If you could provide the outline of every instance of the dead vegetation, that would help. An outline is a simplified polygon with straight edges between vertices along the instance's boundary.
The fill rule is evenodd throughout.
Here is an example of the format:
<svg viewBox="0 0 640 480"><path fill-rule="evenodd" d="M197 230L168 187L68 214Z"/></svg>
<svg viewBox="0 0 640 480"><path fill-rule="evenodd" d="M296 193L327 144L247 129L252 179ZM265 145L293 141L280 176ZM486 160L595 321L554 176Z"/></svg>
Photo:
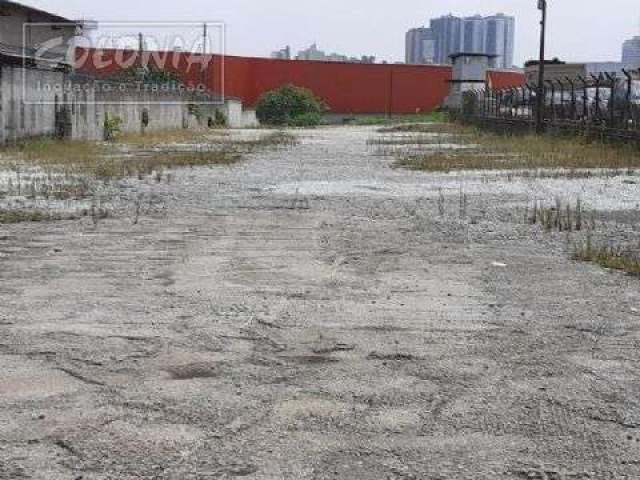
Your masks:
<svg viewBox="0 0 640 480"><path fill-rule="evenodd" d="M639 254L640 248L635 249L612 246L598 246L594 245L591 236L588 236L587 241L576 249L572 259L579 261L595 263L604 268L621 271L634 276L640 276L640 256Z"/></svg>
<svg viewBox="0 0 640 480"><path fill-rule="evenodd" d="M445 143L445 142L449 135L443 135L420 134L418 135L413 135L397 136L387 135L380 138L372 138L367 141L367 145L378 145L382 146L389 145L437 145Z"/></svg>
<svg viewBox="0 0 640 480"><path fill-rule="evenodd" d="M403 126L403 132L428 132L433 133L444 132L452 134L442 149L434 149L416 154L399 154L394 166L416 170L436 172L447 172L459 170L507 170L564 169L567 175L572 175L572 172L593 169L607 169L623 173L640 167L640 157L636 147L621 145L613 145L587 141L581 138L526 135L518 136L499 135L485 132L469 127L453 126L447 125L441 126L421 124ZM451 144L470 147L468 148L451 148Z"/></svg>
<svg viewBox="0 0 640 480"><path fill-rule="evenodd" d="M13 224L27 222L41 222L55 220L58 218L47 213L39 211L21 210L12 210L0 209L0 224Z"/></svg>
<svg viewBox="0 0 640 480"><path fill-rule="evenodd" d="M450 134L462 132L464 131L463 127L453 123L435 123L428 122L424 123L414 123L402 124L378 129L378 133L448 133Z"/></svg>
<svg viewBox="0 0 640 480"><path fill-rule="evenodd" d="M595 219L592 211L589 223L585 224L585 211L580 198L576 199L575 206L570 202L564 204L560 198L555 198L555 206L549 207L543 206L541 201L537 200L533 202L532 208L527 208L525 215L525 221L532 225L540 224L548 232L554 231L565 232L578 232L586 228L595 229Z"/></svg>
<svg viewBox="0 0 640 480"><path fill-rule="evenodd" d="M185 133L180 131L153 134L142 136L124 136L112 143L100 143L43 139L26 142L17 146L4 149L3 156L11 159L9 167L14 171L28 167L38 167L47 174L67 176L84 175L102 180L115 179L136 176L145 176L164 169L201 166L228 165L238 162L243 155L262 148L289 147L296 144L296 138L291 134L279 131L260 135L256 138L233 140L219 132L214 134L191 132ZM187 144L187 148L178 148L176 141L182 141Z"/></svg>
<svg viewBox="0 0 640 480"><path fill-rule="evenodd" d="M52 202L62 202L92 199L114 181L130 178L142 180L149 176L159 183L166 179L167 184L171 182L172 175L168 170L180 168L226 166L239 162L247 155L265 149L289 148L297 144L296 136L284 131L251 133L242 132L236 136L225 130L189 131L180 130L139 135L123 135L110 142L61 141L49 138L36 139L0 149L0 198L8 200L1 208L5 208L0 223L14 223L32 221L54 220L59 217L37 213L38 208L24 208L32 203L34 207L41 201ZM14 210L11 197L17 198L22 210Z"/></svg>
<svg viewBox="0 0 640 480"><path fill-rule="evenodd" d="M117 143L142 147L149 147L158 145L175 143L192 144L201 143L205 139L210 139L213 141L217 141L230 135L227 130L201 129L192 130L186 129L180 129L178 130L171 130L155 132L147 132L143 135L126 133L117 136Z"/></svg>

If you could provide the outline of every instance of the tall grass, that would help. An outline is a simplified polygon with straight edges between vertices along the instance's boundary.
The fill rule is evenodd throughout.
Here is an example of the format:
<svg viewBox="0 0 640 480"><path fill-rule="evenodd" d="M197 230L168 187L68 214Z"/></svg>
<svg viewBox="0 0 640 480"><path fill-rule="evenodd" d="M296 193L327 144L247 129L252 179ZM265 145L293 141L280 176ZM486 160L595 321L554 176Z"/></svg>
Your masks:
<svg viewBox="0 0 640 480"><path fill-rule="evenodd" d="M637 252L619 247L608 247L594 246L590 236L585 244L577 248L573 256L574 260L594 263L606 268L614 270L622 271L631 275L640 276L640 257Z"/></svg>
<svg viewBox="0 0 640 480"><path fill-rule="evenodd" d="M637 147L629 145L614 145L588 141L578 137L560 137L527 135L517 136L499 135L480 131L471 127L458 127L448 130L455 136L448 140L452 143L472 144L473 148L461 150L452 150L445 148L417 155L402 155L397 160L395 166L416 170L431 171L445 171L485 169L500 170L556 169L578 170L583 169L611 169L620 170L640 168L640 152ZM421 126L419 131L429 131L429 126Z"/></svg>
<svg viewBox="0 0 640 480"><path fill-rule="evenodd" d="M38 211L20 210L12 210L0 209L0 224L11 224L27 222L42 222L57 219L57 217L54 217L46 213Z"/></svg>

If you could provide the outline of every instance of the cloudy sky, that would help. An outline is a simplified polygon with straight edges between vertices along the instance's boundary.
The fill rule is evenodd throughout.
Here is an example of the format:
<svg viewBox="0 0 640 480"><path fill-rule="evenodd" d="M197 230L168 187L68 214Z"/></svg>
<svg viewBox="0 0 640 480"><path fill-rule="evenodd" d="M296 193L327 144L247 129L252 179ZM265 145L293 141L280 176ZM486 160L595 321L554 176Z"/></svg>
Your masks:
<svg viewBox="0 0 640 480"><path fill-rule="evenodd" d="M464 15L479 13L488 14L500 12L515 15L517 19L516 61L519 65L525 60L536 56L539 17L535 0L402 0L393 2L374 0L324 0L315 2L295 0L234 0L225 2L208 0L153 1L113 0L25 0L23 3L74 18L89 18L102 21L223 21L227 26L227 53L233 55L268 56L272 51L289 44L296 51L314 42L322 49L352 55L375 55L382 60L395 61L404 59L404 32L410 28L428 23L429 18L449 13ZM550 7L549 55L572 61L591 61L620 60L622 40L640 34L640 3L636 0L548 0Z"/></svg>

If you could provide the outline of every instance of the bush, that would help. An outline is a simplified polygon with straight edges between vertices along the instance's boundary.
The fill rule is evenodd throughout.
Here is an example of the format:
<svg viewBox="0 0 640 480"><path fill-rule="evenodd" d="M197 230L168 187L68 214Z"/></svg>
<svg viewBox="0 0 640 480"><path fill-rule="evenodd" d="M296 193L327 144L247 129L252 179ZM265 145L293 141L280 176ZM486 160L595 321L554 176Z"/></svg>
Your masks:
<svg viewBox="0 0 640 480"><path fill-rule="evenodd" d="M288 122L288 126L299 127L314 127L319 125L322 121L322 114L314 112L309 112L311 113L306 113L293 118Z"/></svg>
<svg viewBox="0 0 640 480"><path fill-rule="evenodd" d="M327 106L323 101L314 95L312 91L291 85L287 85L278 89L267 93L262 96L258 103L256 112L259 120L264 124L273 125L304 126L316 126L320 123L323 113L327 111Z"/></svg>
<svg viewBox="0 0 640 480"><path fill-rule="evenodd" d="M217 128L225 127L228 125L228 121L226 115L221 111L216 109L215 114L213 120L213 127L219 127Z"/></svg>
<svg viewBox="0 0 640 480"><path fill-rule="evenodd" d="M118 116L110 116L106 113L103 128L104 126L104 140L109 141L113 141L121 132L121 126L123 122L122 118Z"/></svg>

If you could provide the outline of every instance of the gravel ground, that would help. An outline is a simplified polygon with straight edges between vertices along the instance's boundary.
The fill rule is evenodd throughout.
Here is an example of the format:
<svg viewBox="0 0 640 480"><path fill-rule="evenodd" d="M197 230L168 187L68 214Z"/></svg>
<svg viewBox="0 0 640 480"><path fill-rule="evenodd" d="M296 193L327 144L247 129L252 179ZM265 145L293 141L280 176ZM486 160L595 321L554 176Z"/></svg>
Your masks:
<svg viewBox="0 0 640 480"><path fill-rule="evenodd" d="M552 204L556 196L583 198L586 209L597 210L598 236L637 242L639 187L629 176L575 180L518 179L499 174L429 174L389 168L393 159L377 155L367 140L377 135L374 128L347 127L301 131L299 147L256 154L236 166L174 171L170 183L131 181L123 198L151 198L136 224L126 207L107 218L0 226L0 478L56 480L221 479L541 479L640 479L640 280L570 260L570 245L581 237L547 233L524 222L526 208L535 198Z"/></svg>

